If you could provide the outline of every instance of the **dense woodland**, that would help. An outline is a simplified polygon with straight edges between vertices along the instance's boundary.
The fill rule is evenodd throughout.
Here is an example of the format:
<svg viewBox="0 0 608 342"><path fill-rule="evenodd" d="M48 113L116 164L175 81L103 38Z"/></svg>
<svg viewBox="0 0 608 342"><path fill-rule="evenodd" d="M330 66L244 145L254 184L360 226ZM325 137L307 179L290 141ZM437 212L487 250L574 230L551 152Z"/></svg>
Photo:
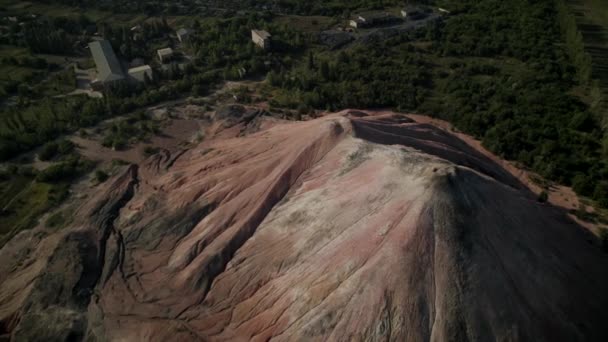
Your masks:
<svg viewBox="0 0 608 342"><path fill-rule="evenodd" d="M405 111L417 111L448 120L461 130L481 139L486 147L507 159L520 162L547 178L573 187L580 194L593 197L604 207L608 207L608 143L600 127L602 113L594 112L570 91L582 81L581 72L562 44L563 37L554 0L544 0L533 3L523 0L503 1L483 0L460 1L451 18L410 35L360 46L334 53L320 53L296 69L276 71L269 75L269 83L282 89L273 104L306 110L310 108L335 109L351 107L391 107Z"/></svg>

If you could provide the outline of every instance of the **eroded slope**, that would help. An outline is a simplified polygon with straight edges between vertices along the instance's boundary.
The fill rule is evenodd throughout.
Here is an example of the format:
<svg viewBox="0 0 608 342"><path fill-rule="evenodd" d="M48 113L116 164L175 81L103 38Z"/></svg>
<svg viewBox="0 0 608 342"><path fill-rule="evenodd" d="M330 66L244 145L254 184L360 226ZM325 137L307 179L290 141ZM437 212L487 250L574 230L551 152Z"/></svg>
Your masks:
<svg viewBox="0 0 608 342"><path fill-rule="evenodd" d="M1 259L10 261L0 267L0 315L5 333L17 339L85 338L89 340L278 340L405 340L409 341L450 340L605 340L607 256L588 242L589 236L555 208L539 204L513 176L450 134L429 125L420 125L402 116L367 117L365 113L342 113L307 122L281 124L244 137L210 140L189 151L155 157L140 167L131 167L83 206L78 223L66 231L36 238L35 232L25 233L0 250Z"/></svg>

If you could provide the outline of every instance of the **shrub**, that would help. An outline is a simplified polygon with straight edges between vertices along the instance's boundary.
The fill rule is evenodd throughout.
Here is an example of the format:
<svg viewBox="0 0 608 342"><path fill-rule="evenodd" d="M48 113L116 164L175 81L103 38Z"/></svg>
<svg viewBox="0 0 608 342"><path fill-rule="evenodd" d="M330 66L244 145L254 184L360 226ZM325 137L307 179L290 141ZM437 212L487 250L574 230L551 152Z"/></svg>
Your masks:
<svg viewBox="0 0 608 342"><path fill-rule="evenodd" d="M70 141L66 139L62 139L57 142L54 141L46 143L41 149L38 155L38 158L43 161L48 161L59 155L62 156L66 155L70 153L74 150L74 144Z"/></svg>
<svg viewBox="0 0 608 342"><path fill-rule="evenodd" d="M586 196L592 195L594 191L593 183L593 179L586 175L581 173L579 173L573 178L572 182L572 186L576 193Z"/></svg>
<svg viewBox="0 0 608 342"><path fill-rule="evenodd" d="M71 180L81 175L87 171L92 167L92 163L79 157L74 157L67 160L50 166L39 173L36 178L36 181L50 183Z"/></svg>
<svg viewBox="0 0 608 342"><path fill-rule="evenodd" d="M47 228L52 228L59 229L64 227L70 222L72 217L72 213L64 211L60 211L55 213L48 217L45 223L46 223Z"/></svg>
<svg viewBox="0 0 608 342"><path fill-rule="evenodd" d="M46 161L50 160L56 156L58 152L59 148L59 145L55 142L50 142L43 145L43 146L38 154L38 158L42 161Z"/></svg>
<svg viewBox="0 0 608 342"><path fill-rule="evenodd" d="M48 196L49 204L53 206L58 205L66 199L69 195L69 185L67 184L60 184L51 188L51 189Z"/></svg>
<svg viewBox="0 0 608 342"><path fill-rule="evenodd" d="M598 183L595 189L593 197L598 203L599 206L606 208L608 208L608 181L604 181L599 183Z"/></svg>
<svg viewBox="0 0 608 342"><path fill-rule="evenodd" d="M149 146L146 146L143 151L145 156L148 157L152 155L156 154L161 150L157 147Z"/></svg>
<svg viewBox="0 0 608 342"><path fill-rule="evenodd" d="M608 252L608 228L601 228L599 235L600 240L600 244L602 248L604 251Z"/></svg>
<svg viewBox="0 0 608 342"><path fill-rule="evenodd" d="M29 177L33 177L37 175L37 170L31 166L20 166L19 168L18 166L16 173L22 176Z"/></svg>
<svg viewBox="0 0 608 342"><path fill-rule="evenodd" d="M542 203L544 203L548 201L548 195L547 191L543 190L539 195L538 197L538 201Z"/></svg>
<svg viewBox="0 0 608 342"><path fill-rule="evenodd" d="M62 139L58 144L58 153L61 155L66 155L70 153L74 150L75 145L71 141L66 139Z"/></svg>
<svg viewBox="0 0 608 342"><path fill-rule="evenodd" d="M113 159L111 162L111 163L113 167L117 167L122 166L129 165L129 162L119 159Z"/></svg>
<svg viewBox="0 0 608 342"><path fill-rule="evenodd" d="M126 139L122 137L115 134L111 134L103 138L102 145L105 147L111 148L115 150L121 150L127 147L127 143Z"/></svg>
<svg viewBox="0 0 608 342"><path fill-rule="evenodd" d="M102 183L106 181L109 177L109 175L105 172L101 170L96 170L95 173L94 177L97 183Z"/></svg>
<svg viewBox="0 0 608 342"><path fill-rule="evenodd" d="M0 170L0 181L5 181L10 180L11 176L11 172L10 174L9 171L5 169L1 169L3 170Z"/></svg>

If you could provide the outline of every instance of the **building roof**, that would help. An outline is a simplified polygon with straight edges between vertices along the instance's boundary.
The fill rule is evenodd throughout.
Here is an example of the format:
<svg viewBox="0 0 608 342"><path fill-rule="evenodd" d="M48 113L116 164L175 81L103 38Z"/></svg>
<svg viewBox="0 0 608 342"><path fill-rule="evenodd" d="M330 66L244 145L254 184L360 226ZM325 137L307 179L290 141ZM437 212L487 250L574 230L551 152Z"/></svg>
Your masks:
<svg viewBox="0 0 608 342"><path fill-rule="evenodd" d="M264 30L255 30L255 29L251 31L260 37L260 38L265 39L271 38L271 34L268 32Z"/></svg>
<svg viewBox="0 0 608 342"><path fill-rule="evenodd" d="M89 43L89 47L97 68L97 79L103 82L114 81L124 79L124 73L111 45L106 39Z"/></svg>
<svg viewBox="0 0 608 342"><path fill-rule="evenodd" d="M148 65L145 65L133 68L132 68L128 70L128 74L135 79L143 82L145 79L145 75L151 76L152 72L152 68Z"/></svg>
<svg viewBox="0 0 608 342"><path fill-rule="evenodd" d="M152 70L150 66L148 65L145 65L137 67L131 68L128 71L129 74L138 73L149 71L151 71Z"/></svg>
<svg viewBox="0 0 608 342"><path fill-rule="evenodd" d="M173 54L173 52L172 48L168 48L170 47L166 48L165 48L157 50L157 53L161 56L167 56Z"/></svg>

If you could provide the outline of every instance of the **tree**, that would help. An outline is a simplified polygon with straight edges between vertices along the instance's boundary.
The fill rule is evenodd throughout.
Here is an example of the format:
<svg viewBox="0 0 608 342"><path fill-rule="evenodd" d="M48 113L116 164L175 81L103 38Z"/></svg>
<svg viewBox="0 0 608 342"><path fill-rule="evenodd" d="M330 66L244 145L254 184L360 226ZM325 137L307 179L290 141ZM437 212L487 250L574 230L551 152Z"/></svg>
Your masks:
<svg viewBox="0 0 608 342"><path fill-rule="evenodd" d="M330 78L330 69L329 64L326 60L322 60L320 68L321 76L324 80L329 80Z"/></svg>
<svg viewBox="0 0 608 342"><path fill-rule="evenodd" d="M315 63L314 56L312 51L310 51L308 57L308 69L310 70L314 70L315 68Z"/></svg>
<svg viewBox="0 0 608 342"><path fill-rule="evenodd" d="M97 170L95 171L95 175L94 177L97 183L102 183L106 181L109 177L109 175L105 172L101 170Z"/></svg>
<svg viewBox="0 0 608 342"><path fill-rule="evenodd" d="M608 208L608 181L601 181L596 185L593 197L598 203L601 207Z"/></svg>
<svg viewBox="0 0 608 342"><path fill-rule="evenodd" d="M594 187L593 180L589 176L579 173L575 175L572 181L572 187L576 193L583 195L588 196L592 195L594 191Z"/></svg>
<svg viewBox="0 0 608 342"><path fill-rule="evenodd" d="M538 199L538 201L542 203L544 203L548 201L548 194L546 190L544 190L539 194Z"/></svg>

